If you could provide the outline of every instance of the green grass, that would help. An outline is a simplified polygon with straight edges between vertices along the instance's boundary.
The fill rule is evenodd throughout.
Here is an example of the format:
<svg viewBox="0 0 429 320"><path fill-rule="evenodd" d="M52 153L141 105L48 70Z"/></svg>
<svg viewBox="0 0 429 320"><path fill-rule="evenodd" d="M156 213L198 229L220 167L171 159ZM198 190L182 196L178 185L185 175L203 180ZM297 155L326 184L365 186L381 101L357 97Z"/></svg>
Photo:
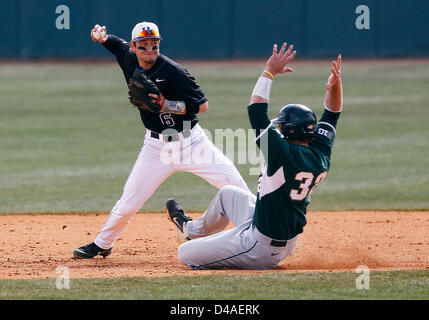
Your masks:
<svg viewBox="0 0 429 320"><path fill-rule="evenodd" d="M0 69L0 213L20 213L109 211L119 198L124 184L140 149L145 131L137 111L130 106L122 73L117 65L57 64L1 64ZM429 63L390 62L348 65L346 58L343 67L344 93L344 111L339 122L330 175L313 195L310 210L409 209L429 209L429 91ZM359 275L352 272L336 273L277 273L257 275L225 275L152 278L71 279L69 290L56 290L55 279L35 280L0 280L0 299L264 299L429 299L429 271L374 272L370 274L370 290L357 290L354 283ZM209 112L200 116L200 124L212 133L220 128L249 128L246 107L255 82L263 67L262 63L251 66L184 64L198 80L209 100ZM319 118L323 109L324 87L329 71L329 60L325 65L296 64L294 73L278 77L273 87L269 113L273 118L282 105L293 102L304 103L313 108ZM188 173L176 173L162 185L140 211L162 211L165 199L173 196L181 200L186 209L201 211L206 207L217 190L201 179ZM256 190L257 176L249 175L250 164L236 164L252 190Z"/></svg>
<svg viewBox="0 0 429 320"><path fill-rule="evenodd" d="M70 279L69 289L56 289L56 279L34 280L0 280L0 299L59 299L86 300L107 299L132 300L137 299L160 300L220 300L320 300L350 300L354 299L365 300L383 300L387 299L400 300L429 299L429 271L374 271L369 273L369 289L356 289L356 280L361 274L350 272L328 273L278 273L254 275L216 275L206 276L147 278L80 279Z"/></svg>
<svg viewBox="0 0 429 320"><path fill-rule="evenodd" d="M140 120L138 112L130 106L122 73L117 65L57 64L1 64L0 71L0 213L17 212L60 212L109 211L119 198L124 184L140 149L145 130ZM314 193L310 210L370 209L429 209L429 127L427 123L429 116L429 63L411 64L396 62L378 64L348 65L345 58L343 69L344 91L344 111L339 122L330 173L325 181ZM209 112L200 116L201 125L211 131L222 128L249 128L246 107L255 82L263 66L262 63L251 66L185 64L198 80L210 102ZM274 117L281 106L291 102L300 102L312 106L319 118L323 109L324 87L329 71L329 61L324 65L297 65L293 74L279 76L273 87L271 97L270 116ZM203 210L217 191L205 181L188 173L177 173L167 179L144 206L141 211L158 211L163 209L165 199L174 196L182 201L186 209ZM252 191L256 190L257 176L249 175L250 164L236 164Z"/></svg>

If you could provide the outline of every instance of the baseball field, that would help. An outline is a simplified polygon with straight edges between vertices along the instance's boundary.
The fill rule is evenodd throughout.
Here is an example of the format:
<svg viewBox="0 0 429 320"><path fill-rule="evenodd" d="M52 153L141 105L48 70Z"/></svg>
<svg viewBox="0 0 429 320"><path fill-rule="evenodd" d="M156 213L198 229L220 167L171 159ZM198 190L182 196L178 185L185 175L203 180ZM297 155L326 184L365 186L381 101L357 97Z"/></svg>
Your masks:
<svg viewBox="0 0 429 320"><path fill-rule="evenodd" d="M308 223L292 256L285 259L274 271L235 270L195 271L181 265L177 259L176 229L167 219L164 209L166 198L175 197L194 218L202 214L217 190L202 179L187 173L175 173L164 182L126 228L107 259L73 260L72 253L74 249L93 240L119 197L141 147L145 131L137 110L130 105L122 72L115 63L41 61L17 63L1 62L0 71L0 299L281 299L429 299L429 64L429 60L349 60L343 56L344 109L339 122L329 175L313 194L308 214ZM253 86L264 65L263 61L200 62L181 61L197 79L209 100L209 112L200 116L200 125L214 135L219 129L250 129L246 108ZM326 80L329 74L330 60L297 60L292 65L295 73L279 76L272 87L269 116L275 117L281 106L298 101L312 107L318 117L322 114ZM233 157L237 167L255 194L258 176L253 173L258 166L238 159L249 159L248 146L239 145L237 137Z"/></svg>

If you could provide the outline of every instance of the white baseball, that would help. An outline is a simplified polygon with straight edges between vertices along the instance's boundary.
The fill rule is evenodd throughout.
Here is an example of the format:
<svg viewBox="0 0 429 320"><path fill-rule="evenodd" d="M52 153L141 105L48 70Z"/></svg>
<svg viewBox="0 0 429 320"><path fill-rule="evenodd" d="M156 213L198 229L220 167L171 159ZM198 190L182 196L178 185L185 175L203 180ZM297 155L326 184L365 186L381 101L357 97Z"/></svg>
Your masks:
<svg viewBox="0 0 429 320"><path fill-rule="evenodd" d="M94 30L92 34L94 38L94 39L98 40L101 39L101 35L102 29L100 26L95 32Z"/></svg>

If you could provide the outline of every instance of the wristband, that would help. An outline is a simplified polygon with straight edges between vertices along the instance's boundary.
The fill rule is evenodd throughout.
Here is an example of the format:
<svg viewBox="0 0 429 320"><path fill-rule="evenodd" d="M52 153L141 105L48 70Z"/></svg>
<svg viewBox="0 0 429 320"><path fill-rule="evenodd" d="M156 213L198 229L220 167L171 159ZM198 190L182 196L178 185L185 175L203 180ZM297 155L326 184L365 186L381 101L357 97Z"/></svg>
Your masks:
<svg viewBox="0 0 429 320"><path fill-rule="evenodd" d="M272 77L273 80L275 76L270 72L268 70L264 70L264 73L266 73Z"/></svg>
<svg viewBox="0 0 429 320"><path fill-rule="evenodd" d="M258 96L266 100L269 100L270 93L272 84L272 80L265 77L259 77L259 78L256 84L252 93L252 96Z"/></svg>

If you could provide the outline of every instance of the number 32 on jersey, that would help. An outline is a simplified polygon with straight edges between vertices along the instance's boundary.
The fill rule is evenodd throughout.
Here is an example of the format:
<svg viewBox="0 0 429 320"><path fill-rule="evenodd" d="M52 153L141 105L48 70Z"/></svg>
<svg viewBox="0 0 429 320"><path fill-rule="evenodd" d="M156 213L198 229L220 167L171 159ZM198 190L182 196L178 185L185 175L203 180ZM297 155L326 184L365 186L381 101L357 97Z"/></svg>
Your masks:
<svg viewBox="0 0 429 320"><path fill-rule="evenodd" d="M301 201L310 196L319 183L325 178L328 172L326 171L320 174L314 179L313 173L309 172L300 172L295 176L295 180L301 183L298 190L296 189L291 189L290 196L291 199L297 201ZM313 187L310 190L310 186L314 183Z"/></svg>

